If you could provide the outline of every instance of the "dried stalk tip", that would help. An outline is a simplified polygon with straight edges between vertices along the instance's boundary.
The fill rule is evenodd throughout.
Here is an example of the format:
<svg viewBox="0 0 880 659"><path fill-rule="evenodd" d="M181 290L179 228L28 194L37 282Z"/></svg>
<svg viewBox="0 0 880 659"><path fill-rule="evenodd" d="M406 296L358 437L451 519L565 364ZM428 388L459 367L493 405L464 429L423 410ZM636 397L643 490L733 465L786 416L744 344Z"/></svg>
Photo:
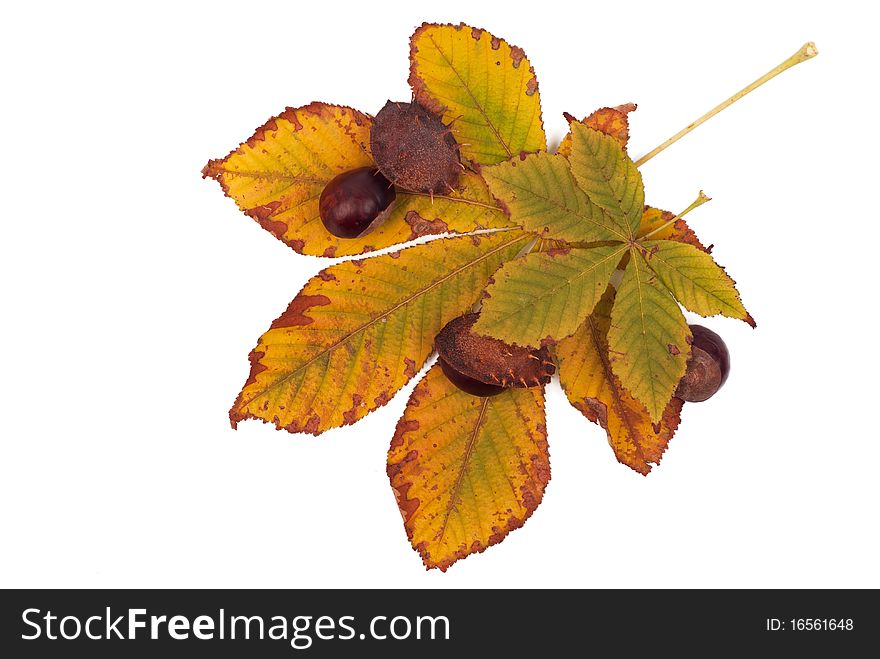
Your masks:
<svg viewBox="0 0 880 659"><path fill-rule="evenodd" d="M474 395L487 396L500 393L507 387L532 387L549 383L555 368L547 348L534 349L508 344L498 339L479 335L471 331L474 324L479 317L479 313L470 313L454 319L447 324L435 338L435 348L438 352L440 364L447 377L461 389Z"/></svg>
<svg viewBox="0 0 880 659"><path fill-rule="evenodd" d="M443 124L440 118L417 103L401 103L389 101L374 118L371 130L371 148L374 161L384 176L401 188L414 192L434 194L446 194L456 186L462 168L459 155L460 146L456 141L449 127Z"/></svg>
<svg viewBox="0 0 880 659"><path fill-rule="evenodd" d="M817 56L819 52L814 42L806 42L801 48L799 52L800 60L803 61L811 58Z"/></svg>

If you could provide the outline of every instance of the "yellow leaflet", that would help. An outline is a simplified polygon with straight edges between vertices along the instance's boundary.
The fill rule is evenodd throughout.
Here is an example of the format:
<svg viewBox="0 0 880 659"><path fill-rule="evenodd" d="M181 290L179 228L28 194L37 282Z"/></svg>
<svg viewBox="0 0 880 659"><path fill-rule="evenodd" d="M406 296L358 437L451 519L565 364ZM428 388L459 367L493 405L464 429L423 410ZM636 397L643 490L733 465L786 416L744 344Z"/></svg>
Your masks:
<svg viewBox="0 0 880 659"><path fill-rule="evenodd" d="M453 562L500 542L512 530L520 527L540 503L550 476L549 454L547 448L543 392L542 388L510 389L495 397L481 398L462 392L447 380L436 363L416 387L398 424L388 455L388 474L403 517L406 533L428 568L437 567L445 571Z"/></svg>
<svg viewBox="0 0 880 659"><path fill-rule="evenodd" d="M522 49L479 29L463 25L442 25L425 23L411 37L410 73L409 81L417 101L443 116L444 123L452 123L453 134L462 146L461 152L467 159L480 164L496 164L521 153L546 150L546 139L542 122L537 80L534 72Z"/></svg>
<svg viewBox="0 0 880 659"><path fill-rule="evenodd" d="M285 311L262 337L251 354L252 372L229 413L233 425L246 418L260 419L290 431L318 434L330 428L353 423L386 402L419 371L431 353L434 336L451 319L469 310L477 301L488 277L505 261L519 252L529 235L512 231L488 235L442 239L389 254L331 266L309 281Z"/></svg>

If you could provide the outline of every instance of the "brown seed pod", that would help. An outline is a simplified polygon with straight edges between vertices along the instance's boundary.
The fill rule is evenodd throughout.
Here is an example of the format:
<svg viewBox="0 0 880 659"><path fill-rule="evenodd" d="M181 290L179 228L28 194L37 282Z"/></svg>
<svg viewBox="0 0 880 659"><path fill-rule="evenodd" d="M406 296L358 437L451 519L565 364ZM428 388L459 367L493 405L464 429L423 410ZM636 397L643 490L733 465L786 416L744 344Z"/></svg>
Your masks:
<svg viewBox="0 0 880 659"><path fill-rule="evenodd" d="M389 101L373 119L370 138L373 158L383 175L396 185L406 190L424 193L445 193L454 189L462 168L459 155L459 147L449 128L435 115L417 103L401 103Z"/></svg>
<svg viewBox="0 0 880 659"><path fill-rule="evenodd" d="M451 320L435 338L435 348L438 352L440 365L447 377L461 389L474 395L487 396L501 393L505 387L531 387L549 383L555 367L546 348L534 349L508 344L497 339L476 334L470 331L480 314L470 313Z"/></svg>
<svg viewBox="0 0 880 659"><path fill-rule="evenodd" d="M690 326L693 337L691 354L688 360L685 374L678 385L675 396L690 402L701 402L707 400L719 390L728 377L730 366L729 352L726 345L719 335L706 327L694 324Z"/></svg>

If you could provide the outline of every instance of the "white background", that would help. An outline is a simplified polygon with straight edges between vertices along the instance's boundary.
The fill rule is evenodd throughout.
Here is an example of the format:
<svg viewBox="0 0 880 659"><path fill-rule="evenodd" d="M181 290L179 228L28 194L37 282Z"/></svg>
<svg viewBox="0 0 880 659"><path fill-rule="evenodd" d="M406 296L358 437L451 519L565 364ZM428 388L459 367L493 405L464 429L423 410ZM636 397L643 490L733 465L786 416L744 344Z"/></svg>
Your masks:
<svg viewBox="0 0 880 659"><path fill-rule="evenodd" d="M228 2L123 4L19 3L5 7L0 48L2 67L0 402L0 586L404 587L879 587L877 343L877 56L871 3L665 3L444 2L442 11L410 3L393 10L382 3ZM388 442L412 385L361 423L317 437L289 435L253 421L232 432L226 413L248 372L247 355L259 336L324 261L297 255L242 214L200 170L209 158L221 157L282 108L323 99L375 113L387 99L408 100L408 37L421 20L470 22L524 47L538 75L547 134L561 138L564 110L582 117L600 106L632 102L630 154L639 156L812 39L822 54L777 78L643 167L648 202L674 211L686 207L701 187L715 199L688 219L736 280L759 328L720 318L705 322L724 336L732 352L732 374L725 388L707 404L685 406L683 422L659 468L645 479L616 462L603 433L568 405L554 381L547 405L553 475L541 506L527 524L496 547L459 563L447 573L426 572L408 542L384 470Z"/></svg>

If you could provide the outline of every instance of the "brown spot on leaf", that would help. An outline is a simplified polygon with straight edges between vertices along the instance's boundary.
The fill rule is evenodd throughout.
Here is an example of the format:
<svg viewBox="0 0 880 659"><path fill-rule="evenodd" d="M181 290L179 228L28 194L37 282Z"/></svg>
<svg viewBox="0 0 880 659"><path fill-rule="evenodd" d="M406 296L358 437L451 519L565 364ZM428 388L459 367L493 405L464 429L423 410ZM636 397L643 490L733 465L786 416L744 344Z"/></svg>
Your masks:
<svg viewBox="0 0 880 659"><path fill-rule="evenodd" d="M321 280L326 281L337 281L337 277L328 269L322 269L317 275Z"/></svg>
<svg viewBox="0 0 880 659"><path fill-rule="evenodd" d="M246 214L254 219L265 229L277 237L282 239L288 228L286 223L272 219L272 217L281 205L281 201L274 201L267 204L254 207L244 211Z"/></svg>
<svg viewBox="0 0 880 659"><path fill-rule="evenodd" d="M300 293L293 300L283 314L276 319L272 324L270 329L274 329L312 324L313 319L303 313L308 309L315 306L323 306L328 305L332 302L329 298L323 295L307 295Z"/></svg>
<svg viewBox="0 0 880 659"><path fill-rule="evenodd" d="M415 361L409 358L404 357L404 361L405 367L404 371L404 375L408 380L414 377L418 371Z"/></svg>
<svg viewBox="0 0 880 659"><path fill-rule="evenodd" d="M533 77L528 80L526 84L526 95L529 96L535 94L538 88L537 78L533 76Z"/></svg>
<svg viewBox="0 0 880 659"><path fill-rule="evenodd" d="M525 56L523 49L517 46L511 46L510 56L513 62L514 68L518 68L522 60Z"/></svg>
<svg viewBox="0 0 880 659"><path fill-rule="evenodd" d="M319 429L321 418L314 414L303 424L296 419L283 428L289 432L294 433L306 433L314 435L318 435L322 432ZM276 425L279 423L276 417Z"/></svg>
<svg viewBox="0 0 880 659"><path fill-rule="evenodd" d="M680 354L680 351L678 347L674 344L671 343L667 345L668 349L668 350L671 355L676 356Z"/></svg>
<svg viewBox="0 0 880 659"><path fill-rule="evenodd" d="M418 498L408 499L407 494L411 484L407 482L397 488L392 487L403 519L405 528L409 537L412 538L412 531L409 522L412 517L420 505L420 501ZM393 467L389 464L389 470Z"/></svg>
<svg viewBox="0 0 880 659"><path fill-rule="evenodd" d="M492 37L492 38L490 42L490 46L492 50L498 50L500 47L500 39L496 37Z"/></svg>
<svg viewBox="0 0 880 659"><path fill-rule="evenodd" d="M474 40L479 41L481 37L483 31L481 29L474 27L471 31L471 36Z"/></svg>
<svg viewBox="0 0 880 659"><path fill-rule="evenodd" d="M237 428L238 422L250 416L241 412L241 407L244 399L245 391L256 382L258 375L264 371L268 370L268 367L259 362L265 356L265 352L255 349L250 352L249 357L251 368L247 379L241 391L238 395L234 403L229 412L230 423L233 429Z"/></svg>
<svg viewBox="0 0 880 659"><path fill-rule="evenodd" d="M559 244L561 245L551 247L551 248L544 250L544 253L552 257L561 256L569 254L572 249L568 246L563 245Z"/></svg>
<svg viewBox="0 0 880 659"><path fill-rule="evenodd" d="M319 434L318 430L320 423L320 418L316 415L312 415L307 422L304 428L304 432L315 435Z"/></svg>
<svg viewBox="0 0 880 659"><path fill-rule="evenodd" d="M404 418L401 418L396 427L391 443L391 448L395 448L403 444L403 437L406 433L418 431L420 425L417 420L408 420Z"/></svg>
<svg viewBox="0 0 880 659"><path fill-rule="evenodd" d="M330 246L326 247L321 256L328 258L334 258L337 247L334 245Z"/></svg>
<svg viewBox="0 0 880 659"><path fill-rule="evenodd" d="M361 405L363 399L361 395L356 393L352 395L352 406L350 409L343 412L344 425L349 425L358 420L358 409Z"/></svg>
<svg viewBox="0 0 880 659"><path fill-rule="evenodd" d="M411 227L411 232L408 240L413 240L422 236L441 234L450 231L448 226L440 217L433 220L428 220L422 217L415 211L410 210L405 217L405 222Z"/></svg>

